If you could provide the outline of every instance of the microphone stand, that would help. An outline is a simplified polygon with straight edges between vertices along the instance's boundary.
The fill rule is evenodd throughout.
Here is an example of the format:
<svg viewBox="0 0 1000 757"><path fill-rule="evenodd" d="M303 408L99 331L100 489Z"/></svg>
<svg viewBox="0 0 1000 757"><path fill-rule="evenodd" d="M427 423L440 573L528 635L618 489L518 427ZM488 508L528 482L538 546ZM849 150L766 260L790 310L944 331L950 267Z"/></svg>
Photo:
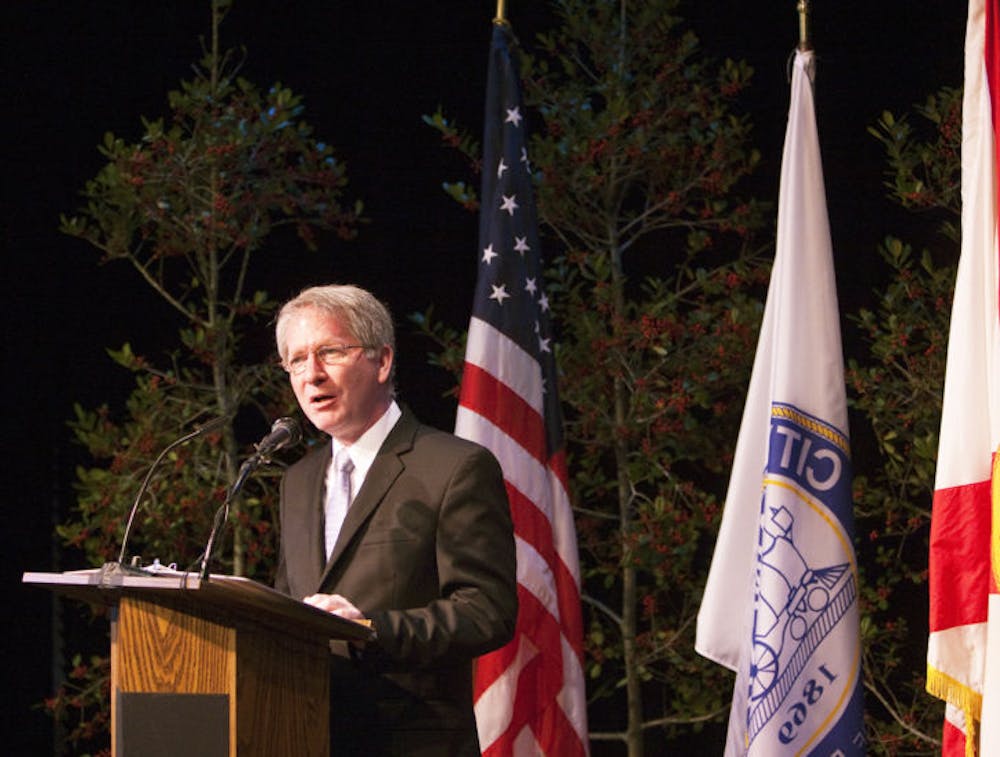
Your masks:
<svg viewBox="0 0 1000 757"><path fill-rule="evenodd" d="M243 462L234 482L223 503L217 510L213 519L213 523L201 561L199 575L202 580L209 580L209 563L215 547L215 541L221 529L228 520L231 504L253 471L267 460L258 453L256 453Z"/></svg>
<svg viewBox="0 0 1000 757"><path fill-rule="evenodd" d="M235 480L223 503L216 511L206 547L201 558L199 575L202 580L209 580L209 566L215 547L215 541L228 519L231 504L251 474L261 465L270 462L270 456L278 450L290 444L296 444L301 438L301 430L298 423L293 418L285 417L275 421L269 433L256 445L254 453L243 462Z"/></svg>
<svg viewBox="0 0 1000 757"><path fill-rule="evenodd" d="M102 575L106 577L122 573L137 574L146 574L139 567L125 566L125 559L128 540L138 511L152 479L154 473L168 453L185 443L209 431L217 429L223 425L225 418L218 417L208 422L176 440L161 451L148 470L141 484L129 513L123 535L121 547L117 562L106 562L101 570Z"/></svg>

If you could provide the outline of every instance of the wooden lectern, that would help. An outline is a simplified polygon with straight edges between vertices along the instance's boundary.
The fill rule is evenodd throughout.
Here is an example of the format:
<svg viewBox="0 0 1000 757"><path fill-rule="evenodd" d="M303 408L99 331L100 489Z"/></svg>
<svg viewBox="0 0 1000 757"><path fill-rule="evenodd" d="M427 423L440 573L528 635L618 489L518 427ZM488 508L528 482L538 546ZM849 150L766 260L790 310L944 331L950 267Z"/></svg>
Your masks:
<svg viewBox="0 0 1000 757"><path fill-rule="evenodd" d="M249 579L215 574L205 581L196 574L168 571L140 575L108 568L64 573L24 573L22 583L45 587L68 597L111 606L111 700L112 757L271 757L278 755L329 757L329 661L331 640L364 640L372 636L368 626L323 612Z"/></svg>

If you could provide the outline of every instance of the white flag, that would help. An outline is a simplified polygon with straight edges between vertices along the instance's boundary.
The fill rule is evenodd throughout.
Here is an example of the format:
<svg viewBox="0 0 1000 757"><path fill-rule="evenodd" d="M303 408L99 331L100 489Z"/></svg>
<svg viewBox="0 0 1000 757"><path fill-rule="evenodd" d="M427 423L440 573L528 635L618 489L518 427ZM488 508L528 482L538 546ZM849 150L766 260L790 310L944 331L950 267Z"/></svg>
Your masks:
<svg viewBox="0 0 1000 757"><path fill-rule="evenodd" d="M722 523L698 620L696 650L737 672L726 755L865 754L860 677L860 643L846 399L835 276L812 91L813 53L800 51L796 53L782 165L776 253L749 391L744 411Z"/></svg>

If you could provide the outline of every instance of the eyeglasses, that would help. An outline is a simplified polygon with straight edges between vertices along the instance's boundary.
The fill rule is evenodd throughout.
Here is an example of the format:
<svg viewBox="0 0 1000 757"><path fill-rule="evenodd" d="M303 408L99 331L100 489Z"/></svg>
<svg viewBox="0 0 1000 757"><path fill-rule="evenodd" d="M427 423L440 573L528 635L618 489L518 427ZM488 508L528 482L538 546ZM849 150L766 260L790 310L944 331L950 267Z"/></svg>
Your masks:
<svg viewBox="0 0 1000 757"><path fill-rule="evenodd" d="M324 366L333 366L345 363L348 357L349 350L356 349L367 349L366 345L344 345L340 346L322 346L313 350L293 355L282 365L289 374L300 375L305 371L310 362L309 358L313 354Z"/></svg>

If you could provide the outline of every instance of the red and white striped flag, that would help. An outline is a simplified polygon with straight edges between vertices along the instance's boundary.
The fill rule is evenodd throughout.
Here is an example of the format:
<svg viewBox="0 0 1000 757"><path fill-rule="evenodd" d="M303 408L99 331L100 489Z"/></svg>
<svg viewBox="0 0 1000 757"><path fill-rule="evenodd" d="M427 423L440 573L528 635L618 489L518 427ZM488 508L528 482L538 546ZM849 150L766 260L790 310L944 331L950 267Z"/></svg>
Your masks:
<svg viewBox="0 0 1000 757"><path fill-rule="evenodd" d="M930 539L930 635L928 647L927 691L947 701L942 754L950 756L974 753L980 724L978 755L1000 755L1000 500L996 453L1000 442L1000 316L997 209L997 135L1000 124L1000 38L998 0L970 0L966 37L962 156L962 245L952 312Z"/></svg>
<svg viewBox="0 0 1000 757"><path fill-rule="evenodd" d="M479 272L467 346L455 434L487 446L501 463L510 500L516 540L519 612L515 637L507 646L478 660L474 685L477 726L483 755L584 755L588 753L585 689L583 675L579 568L574 523L569 500L548 301L542 289L543 278L518 75L510 51L510 29L500 22L493 29L486 103L479 245Z"/></svg>

